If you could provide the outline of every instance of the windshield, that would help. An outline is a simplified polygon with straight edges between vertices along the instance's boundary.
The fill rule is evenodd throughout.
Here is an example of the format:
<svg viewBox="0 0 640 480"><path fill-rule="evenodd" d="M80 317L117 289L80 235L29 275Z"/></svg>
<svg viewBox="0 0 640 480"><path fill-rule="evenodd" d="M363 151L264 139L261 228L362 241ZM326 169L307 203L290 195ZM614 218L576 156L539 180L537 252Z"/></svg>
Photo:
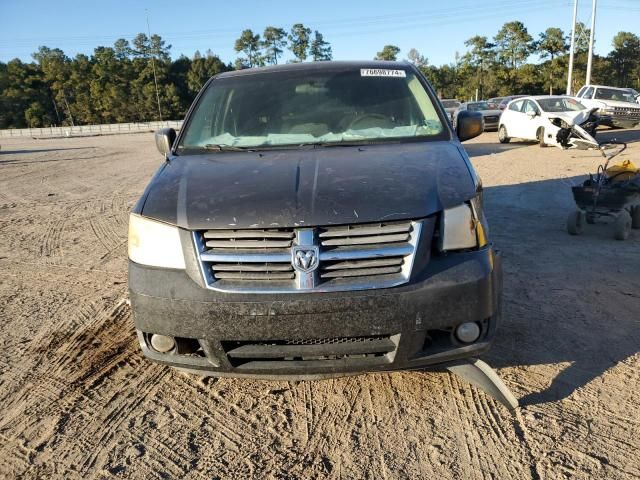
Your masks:
<svg viewBox="0 0 640 480"><path fill-rule="evenodd" d="M606 88L597 88L594 99L610 100L626 102L635 103L636 101L633 94L629 91L616 89Z"/></svg>
<svg viewBox="0 0 640 480"><path fill-rule="evenodd" d="M556 98L539 99L537 100L539 104L543 111L548 112L558 112L577 111L584 110L586 107L575 99L566 97Z"/></svg>
<svg viewBox="0 0 640 480"><path fill-rule="evenodd" d="M442 100L442 103L445 108L456 108L460 106L460 104L458 101L452 100Z"/></svg>
<svg viewBox="0 0 640 480"><path fill-rule="evenodd" d="M219 78L211 82L188 122L179 148L202 148L231 147L248 148L308 144L332 144L377 141L410 137L427 138L437 136L445 131L427 91L413 72L404 70L345 68L338 70L311 70L264 72Z"/></svg>
<svg viewBox="0 0 640 480"><path fill-rule="evenodd" d="M487 102L477 102L473 103L469 103L467 106L467 110L472 111L492 110L492 109Z"/></svg>

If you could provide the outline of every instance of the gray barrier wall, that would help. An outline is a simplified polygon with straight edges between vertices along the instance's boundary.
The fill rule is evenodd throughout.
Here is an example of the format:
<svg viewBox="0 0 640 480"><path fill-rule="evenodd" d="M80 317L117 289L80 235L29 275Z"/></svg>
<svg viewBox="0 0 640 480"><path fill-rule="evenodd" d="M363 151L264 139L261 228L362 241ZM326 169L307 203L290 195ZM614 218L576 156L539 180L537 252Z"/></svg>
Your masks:
<svg viewBox="0 0 640 480"><path fill-rule="evenodd" d="M108 134L119 134L152 131L167 127L171 127L179 130L183 122L182 120L171 120L169 121L161 121L138 123L109 124L56 127L13 129L0 130L0 138L23 137L51 137L93 135Z"/></svg>

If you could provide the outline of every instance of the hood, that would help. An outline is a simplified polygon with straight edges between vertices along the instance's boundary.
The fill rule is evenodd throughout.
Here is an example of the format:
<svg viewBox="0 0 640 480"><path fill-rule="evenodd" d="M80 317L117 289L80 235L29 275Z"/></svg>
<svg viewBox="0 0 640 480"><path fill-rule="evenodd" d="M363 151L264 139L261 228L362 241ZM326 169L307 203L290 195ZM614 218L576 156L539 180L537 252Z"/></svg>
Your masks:
<svg viewBox="0 0 640 480"><path fill-rule="evenodd" d="M592 111L598 110L594 108L592 109L587 109L578 111L556 112L545 112L546 117L550 119L558 118L564 120L567 124L572 125L579 125L585 122L589 117Z"/></svg>
<svg viewBox="0 0 640 480"><path fill-rule="evenodd" d="M189 229L230 228L276 228L371 222L424 217L472 198L475 194L475 184L463 150L456 142L436 141L349 147L308 148L252 152L217 152L208 154L175 156L150 183L142 208L142 215Z"/></svg>

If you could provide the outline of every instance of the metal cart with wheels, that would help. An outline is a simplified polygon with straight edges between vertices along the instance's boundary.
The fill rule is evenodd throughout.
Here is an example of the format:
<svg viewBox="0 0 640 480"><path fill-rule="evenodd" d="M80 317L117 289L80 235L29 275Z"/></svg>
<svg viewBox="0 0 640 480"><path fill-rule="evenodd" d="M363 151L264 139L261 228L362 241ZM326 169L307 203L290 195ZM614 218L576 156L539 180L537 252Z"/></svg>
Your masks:
<svg viewBox="0 0 640 480"><path fill-rule="evenodd" d="M610 160L626 148L626 144L621 144L622 148L610 156L606 155L604 146L600 149L606 160L605 164L600 166L596 177L591 176L580 186L571 187L577 210L571 212L567 219L567 229L570 235L579 235L584 232L585 224L593 224L604 218L613 219L613 230L614 238L618 240L626 240L632 228L640 230L640 181L616 181L615 177L607 175L607 168Z"/></svg>

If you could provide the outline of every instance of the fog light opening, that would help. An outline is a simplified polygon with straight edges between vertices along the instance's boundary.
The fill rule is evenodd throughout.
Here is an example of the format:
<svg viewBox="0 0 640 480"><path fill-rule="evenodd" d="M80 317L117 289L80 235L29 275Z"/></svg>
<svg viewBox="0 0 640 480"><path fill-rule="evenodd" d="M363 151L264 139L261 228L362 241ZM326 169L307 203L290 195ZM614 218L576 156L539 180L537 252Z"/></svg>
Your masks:
<svg viewBox="0 0 640 480"><path fill-rule="evenodd" d="M156 351L160 353L167 353L175 349L176 345L176 341L173 337L157 334L152 334L150 338L150 343L152 348Z"/></svg>
<svg viewBox="0 0 640 480"><path fill-rule="evenodd" d="M463 343L472 343L476 341L480 336L481 330L478 324L474 322L466 322L457 326L455 330L455 335L458 340Z"/></svg>

